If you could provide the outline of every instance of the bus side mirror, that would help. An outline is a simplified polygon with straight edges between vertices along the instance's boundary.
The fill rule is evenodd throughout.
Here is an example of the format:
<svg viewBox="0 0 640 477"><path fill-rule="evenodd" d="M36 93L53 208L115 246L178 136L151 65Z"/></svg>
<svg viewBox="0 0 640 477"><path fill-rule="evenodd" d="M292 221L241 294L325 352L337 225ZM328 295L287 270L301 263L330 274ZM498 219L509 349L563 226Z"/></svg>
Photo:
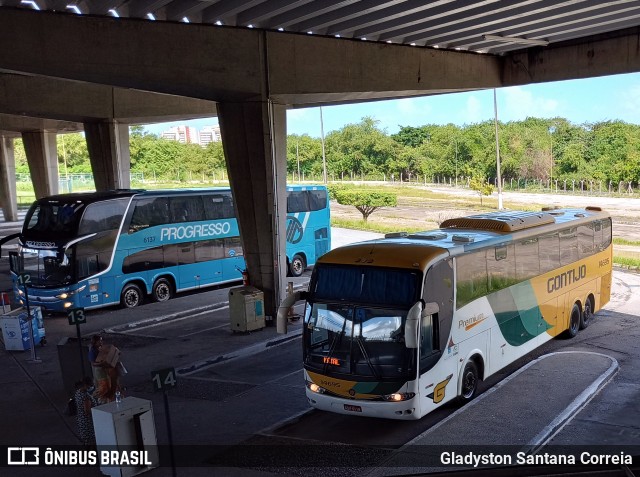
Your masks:
<svg viewBox="0 0 640 477"><path fill-rule="evenodd" d="M425 304L425 305L421 316L436 315L439 311L439 307L438 303L434 302L429 302Z"/></svg>
<svg viewBox="0 0 640 477"><path fill-rule="evenodd" d="M420 323L420 319L423 308L422 302L418 300L411 308L408 313L405 325L405 347L411 349L418 349L418 330Z"/></svg>
<svg viewBox="0 0 640 477"><path fill-rule="evenodd" d="M297 301L302 300L306 300L307 296L307 291L297 291L290 295L285 298L280 304L277 314L277 333L282 334L287 334L287 326L289 310Z"/></svg>

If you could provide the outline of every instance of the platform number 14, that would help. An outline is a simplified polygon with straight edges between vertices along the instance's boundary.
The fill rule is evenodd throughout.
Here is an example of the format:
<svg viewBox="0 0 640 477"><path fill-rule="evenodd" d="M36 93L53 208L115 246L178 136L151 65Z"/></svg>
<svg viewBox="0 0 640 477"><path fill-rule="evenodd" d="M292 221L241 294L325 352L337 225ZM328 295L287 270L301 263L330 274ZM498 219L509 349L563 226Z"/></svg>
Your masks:
<svg viewBox="0 0 640 477"><path fill-rule="evenodd" d="M168 368L166 369L159 370L151 372L153 386L155 391L166 390L166 389L175 388L177 383L176 376L174 368Z"/></svg>

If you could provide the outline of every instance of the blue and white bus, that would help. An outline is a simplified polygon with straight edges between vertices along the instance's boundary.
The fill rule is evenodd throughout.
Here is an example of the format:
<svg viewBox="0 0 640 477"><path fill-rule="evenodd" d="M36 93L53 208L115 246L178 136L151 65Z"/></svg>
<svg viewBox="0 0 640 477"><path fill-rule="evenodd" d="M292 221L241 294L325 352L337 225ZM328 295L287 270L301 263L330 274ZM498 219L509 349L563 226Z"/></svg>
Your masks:
<svg viewBox="0 0 640 477"><path fill-rule="evenodd" d="M243 250L230 188L167 190L156 191L136 190L66 194L47 197L34 202L27 214L19 240L19 250L9 255L16 297L22 302L23 290L15 285L17 275L24 272L31 276L31 283L27 289L30 303L54 312L79 307L88 309L120 304L128 309L141 304L147 295L158 302L167 301L177 292L238 281L245 266ZM298 276L330 248L330 216L327 189L321 186L288 186L287 191L287 264L291 275Z"/></svg>

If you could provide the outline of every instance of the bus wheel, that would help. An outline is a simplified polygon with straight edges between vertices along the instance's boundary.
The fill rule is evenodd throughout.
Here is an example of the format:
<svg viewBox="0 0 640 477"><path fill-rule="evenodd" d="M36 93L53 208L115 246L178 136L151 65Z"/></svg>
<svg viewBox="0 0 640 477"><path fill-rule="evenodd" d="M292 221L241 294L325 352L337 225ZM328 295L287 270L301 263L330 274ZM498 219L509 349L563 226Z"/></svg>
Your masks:
<svg viewBox="0 0 640 477"><path fill-rule="evenodd" d="M478 384L478 371L475 362L469 361L465 366L463 373L462 379L461 394L461 398L465 403L473 399L476 393Z"/></svg>
<svg viewBox="0 0 640 477"><path fill-rule="evenodd" d="M301 276L304 271L306 267L304 258L300 254L295 254L289 265L290 273L292 276L297 277Z"/></svg>
<svg viewBox="0 0 640 477"><path fill-rule="evenodd" d="M156 280L154 284L152 289L152 293L153 299L157 302L163 302L167 301L172 298L173 290L171 284L166 278L161 278Z"/></svg>
<svg viewBox="0 0 640 477"><path fill-rule="evenodd" d="M574 304L571 312L570 319L569 327L566 333L566 338L574 338L578 333L582 319L580 309L578 305Z"/></svg>
<svg viewBox="0 0 640 477"><path fill-rule="evenodd" d="M143 300L143 295L141 289L135 284L131 283L126 285L121 294L121 305L125 308L133 308L141 304Z"/></svg>
<svg viewBox="0 0 640 477"><path fill-rule="evenodd" d="M592 308L590 299L587 299L584 305L584 308L581 316L579 328L581 330L587 328L590 323L592 315Z"/></svg>

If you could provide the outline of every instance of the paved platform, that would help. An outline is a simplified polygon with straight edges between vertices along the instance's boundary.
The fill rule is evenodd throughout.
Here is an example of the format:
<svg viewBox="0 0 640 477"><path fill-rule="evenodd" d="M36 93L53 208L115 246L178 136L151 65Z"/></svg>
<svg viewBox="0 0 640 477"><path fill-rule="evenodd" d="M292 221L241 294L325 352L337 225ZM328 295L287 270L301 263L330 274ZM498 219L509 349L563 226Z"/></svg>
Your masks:
<svg viewBox="0 0 640 477"><path fill-rule="evenodd" d="M401 448L376 471L373 475L387 475L438 472L443 471L442 452L455 452L460 455L471 453L476 455L505 454L515 455L519 452L533 454L544 452L544 445L592 399L613 377L619 369L617 360L605 354L577 351L568 351L547 354L529 363ZM446 465L447 470L454 469L456 465Z"/></svg>

